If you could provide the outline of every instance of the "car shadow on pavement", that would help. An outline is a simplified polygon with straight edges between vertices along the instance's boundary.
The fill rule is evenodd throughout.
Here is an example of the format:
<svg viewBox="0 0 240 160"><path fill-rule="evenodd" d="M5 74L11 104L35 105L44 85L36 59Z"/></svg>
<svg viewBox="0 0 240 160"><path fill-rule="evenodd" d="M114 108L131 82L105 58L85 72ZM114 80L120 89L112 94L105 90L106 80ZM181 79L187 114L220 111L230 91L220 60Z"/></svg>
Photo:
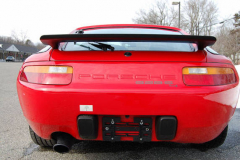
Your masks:
<svg viewBox="0 0 240 160"><path fill-rule="evenodd" d="M146 152L147 150L156 149L160 151L161 150L169 150L169 151L173 149L184 150L195 150L195 152L204 152L208 151L208 149L198 148L194 145L190 144L185 144L169 142L146 142L142 143L134 142L112 142L92 141L81 141L78 143L74 144L70 152L71 153L81 154L96 153L119 153L129 151L141 153L142 152ZM233 131L229 133L227 138L224 144L216 149L221 152L232 148L240 144L240 132L235 132ZM39 146L38 151L47 151L54 150L50 147L51 148L44 148L40 147ZM209 151L213 150L215 149L209 149Z"/></svg>
<svg viewBox="0 0 240 160"><path fill-rule="evenodd" d="M162 143L154 142L146 142L142 143L134 142L110 142L90 141L83 141L76 144L72 147L73 152L82 154L91 153L113 153L129 151L135 151L140 152L148 150L154 148L160 148L158 149L165 148L170 148L168 149L177 148L192 148L191 144L183 144L168 142L160 142Z"/></svg>
<svg viewBox="0 0 240 160"><path fill-rule="evenodd" d="M80 141L72 146L72 149L69 151L72 153L84 154L91 153L113 153L131 151L135 151L139 152L146 151L153 148L157 148L159 149L164 148L168 149L179 148L185 149L189 148L193 148L194 147L190 144L184 144L169 142L160 142L162 143L154 142L146 142L142 143L134 142L111 142L93 141ZM36 150L41 151L48 151L53 150L52 147L40 147Z"/></svg>
<svg viewBox="0 0 240 160"><path fill-rule="evenodd" d="M234 116L233 117L229 124L229 129L227 137L224 143L224 144L217 148L213 149L209 149L209 150L201 148L197 148L195 145L189 144L185 144L169 142L146 142L142 143L134 142L113 142L91 141L79 141L81 142L74 144L71 151L70 149L70 154L73 153L78 154L101 153L109 153L121 155L124 152L133 152L132 156L136 155L134 156L136 156L143 153L150 152L153 154L158 154L159 151L163 151L168 155L172 155L175 151L183 156L185 152L199 155L203 155L202 152L207 152L207 153L215 156L218 157L220 153L227 153L234 148L239 146L240 144L240 122L239 124L240 116L240 109L237 109ZM51 148L42 148L40 147L36 150L41 152L48 151L53 151L53 149ZM134 158L134 159L139 157L133 157L131 157Z"/></svg>

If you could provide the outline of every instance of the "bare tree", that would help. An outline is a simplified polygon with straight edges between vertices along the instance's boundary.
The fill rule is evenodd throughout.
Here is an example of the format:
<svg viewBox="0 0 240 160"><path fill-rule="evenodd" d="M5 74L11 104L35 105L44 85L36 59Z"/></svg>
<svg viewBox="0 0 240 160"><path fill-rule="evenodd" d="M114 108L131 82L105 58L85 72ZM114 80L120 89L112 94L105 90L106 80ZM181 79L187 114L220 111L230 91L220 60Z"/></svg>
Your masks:
<svg viewBox="0 0 240 160"><path fill-rule="evenodd" d="M187 0L183 2L185 3L182 8L181 17L181 28L189 32L190 34L195 35L210 35L212 31L212 25L216 23L217 19L218 9L215 3L211 0ZM173 6L169 6L168 1L164 0L160 0L162 1L157 1L155 5L147 11L142 9L138 12L138 17L134 19L133 18L133 22L140 24L152 24L161 25L172 26L177 27L178 21L178 11L174 10Z"/></svg>
<svg viewBox="0 0 240 160"><path fill-rule="evenodd" d="M45 47L47 46L41 43L38 43L34 46L39 50L40 50L44 48Z"/></svg>
<svg viewBox="0 0 240 160"><path fill-rule="evenodd" d="M15 43L15 39L14 41L11 37L1 36L0 37L0 41L7 43Z"/></svg>
<svg viewBox="0 0 240 160"><path fill-rule="evenodd" d="M219 29L215 36L217 37L217 41L213 47L213 48L221 54L226 56L230 58L234 64L239 64L240 56L240 27L237 25L235 25L239 22L240 16L237 19L235 14L234 22L226 23Z"/></svg>
<svg viewBox="0 0 240 160"><path fill-rule="evenodd" d="M28 37L27 35L27 31L21 31L18 33L14 30L12 30L11 35L12 39L15 40L16 43L24 45L25 44Z"/></svg>
<svg viewBox="0 0 240 160"><path fill-rule="evenodd" d="M235 20L234 26L236 27L240 27L240 11L234 15L234 22Z"/></svg>
<svg viewBox="0 0 240 160"><path fill-rule="evenodd" d="M33 42L29 39L28 38L25 42L25 45L28 46L35 46Z"/></svg>
<svg viewBox="0 0 240 160"><path fill-rule="evenodd" d="M3 42L13 44L18 44L28 46L35 47L39 50L40 50L46 46L46 45L41 44L43 43L38 43L34 44L31 40L27 38L28 36L27 37L27 32L20 31L22 32L18 33L16 31L12 31L12 35L13 36L9 37L0 36L0 41Z"/></svg>
<svg viewBox="0 0 240 160"><path fill-rule="evenodd" d="M239 28L238 31L234 31L228 28L222 28L218 34L217 36L216 34L217 40L216 44L212 47L221 54L222 54L230 58L234 64L238 64L239 63L239 59L240 45L238 43L238 39L236 39L240 36L240 32Z"/></svg>
<svg viewBox="0 0 240 160"><path fill-rule="evenodd" d="M147 11L142 9L137 13L138 15L138 17L133 19L133 22L139 24L153 24L160 25L173 26L177 26L177 18L178 12L174 10L173 6L170 7L167 2L167 0L163 0L161 1L157 1L155 5L154 5Z"/></svg>
<svg viewBox="0 0 240 160"><path fill-rule="evenodd" d="M184 6L183 7L184 14L183 19L185 19L185 24L184 22L183 28L187 31L192 35L211 35L212 27L212 25L216 23L218 19L217 20L218 9L215 3L211 0L188 0Z"/></svg>

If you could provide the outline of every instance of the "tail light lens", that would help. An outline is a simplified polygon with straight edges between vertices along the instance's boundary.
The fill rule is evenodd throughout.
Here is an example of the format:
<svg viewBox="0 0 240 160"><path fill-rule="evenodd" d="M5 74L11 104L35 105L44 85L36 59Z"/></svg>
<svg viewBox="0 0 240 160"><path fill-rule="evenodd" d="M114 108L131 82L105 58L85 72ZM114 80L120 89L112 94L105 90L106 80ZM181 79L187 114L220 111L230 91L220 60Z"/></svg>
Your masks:
<svg viewBox="0 0 240 160"><path fill-rule="evenodd" d="M26 67L25 67L21 74L20 79L22 81L32 83L40 84L59 85L65 85L71 83L72 78L73 68L68 66L28 66Z"/></svg>
<svg viewBox="0 0 240 160"><path fill-rule="evenodd" d="M207 67L186 67L182 69L183 76L183 80L186 85L197 86L209 86L224 85L234 83L236 82L236 78L234 72L231 68L225 68Z"/></svg>

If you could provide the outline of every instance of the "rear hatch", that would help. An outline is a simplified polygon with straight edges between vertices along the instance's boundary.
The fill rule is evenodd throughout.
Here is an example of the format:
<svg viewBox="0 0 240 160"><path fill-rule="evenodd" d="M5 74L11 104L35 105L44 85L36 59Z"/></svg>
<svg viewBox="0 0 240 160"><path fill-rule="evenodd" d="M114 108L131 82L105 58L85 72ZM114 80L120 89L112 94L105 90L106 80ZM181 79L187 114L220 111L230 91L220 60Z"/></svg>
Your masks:
<svg viewBox="0 0 240 160"><path fill-rule="evenodd" d="M216 41L215 37L205 36L170 35L146 34L77 34L70 34L68 35L49 35L41 37L41 41L45 44L51 45L54 50L51 55L50 60L61 61L65 60L72 61L147 61L170 62L206 62L206 55L203 50L206 46L211 45ZM198 49L198 51L194 51Z"/></svg>
<svg viewBox="0 0 240 160"><path fill-rule="evenodd" d="M56 49L52 52L50 59L52 61L108 61L135 62L206 62L206 54L205 52L201 50L196 52L171 52L161 51L163 52L157 51L113 51L115 52L107 51L108 52L100 51L60 51Z"/></svg>
<svg viewBox="0 0 240 160"><path fill-rule="evenodd" d="M57 65L63 64L73 66L73 78L72 85L76 84L76 88L87 89L133 89L135 90L144 88L154 90L172 87L172 88L184 86L182 78L182 68L188 66L198 66L203 65L206 61L206 53L203 49L208 45L212 45L216 40L214 37L200 36L166 35L122 35L111 34L83 35L74 34L70 35L58 35L42 36L41 39L43 43L51 45L54 50L51 53L50 61L55 61ZM195 47L193 47L192 43L196 44L198 51L194 51ZM165 51L157 47L164 47ZM110 48L114 46L114 50ZM147 47L147 51L143 49Z"/></svg>

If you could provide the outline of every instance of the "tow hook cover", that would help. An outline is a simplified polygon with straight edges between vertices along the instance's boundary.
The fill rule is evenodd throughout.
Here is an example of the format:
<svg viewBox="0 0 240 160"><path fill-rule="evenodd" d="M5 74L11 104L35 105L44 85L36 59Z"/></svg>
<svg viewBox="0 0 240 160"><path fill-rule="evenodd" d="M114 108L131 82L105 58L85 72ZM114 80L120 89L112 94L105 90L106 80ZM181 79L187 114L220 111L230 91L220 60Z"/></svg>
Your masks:
<svg viewBox="0 0 240 160"><path fill-rule="evenodd" d="M159 116L161 117L157 117L156 120L155 129L156 127L156 135L158 140L170 140L174 139L174 138L176 134L177 125L177 121L176 117L172 116Z"/></svg>
<svg viewBox="0 0 240 160"><path fill-rule="evenodd" d="M96 139L98 135L98 117L95 115L80 115L78 118L78 127L79 135L82 139L86 139L88 140L92 139Z"/></svg>

